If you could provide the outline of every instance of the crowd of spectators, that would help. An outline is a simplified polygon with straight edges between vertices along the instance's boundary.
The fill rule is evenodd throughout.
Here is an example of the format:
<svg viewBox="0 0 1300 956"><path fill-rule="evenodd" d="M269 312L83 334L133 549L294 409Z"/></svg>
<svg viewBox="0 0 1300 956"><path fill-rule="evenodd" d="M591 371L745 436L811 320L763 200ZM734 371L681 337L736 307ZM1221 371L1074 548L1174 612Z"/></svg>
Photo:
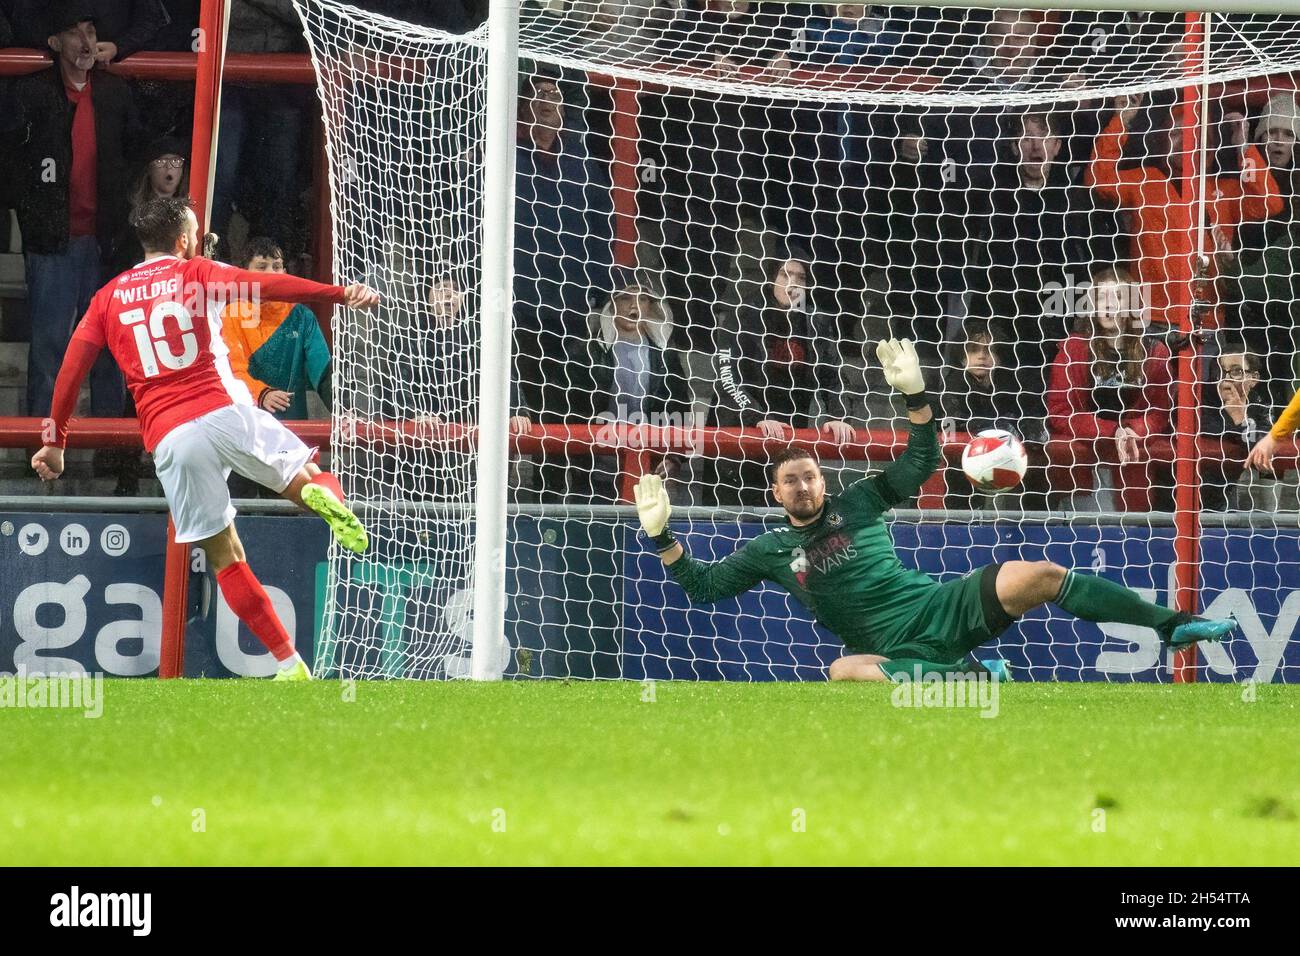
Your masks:
<svg viewBox="0 0 1300 956"><path fill-rule="evenodd" d="M1177 93L1038 104L1027 94L1048 75L1081 87L1098 61L1119 70L1178 42L1175 19L1117 13L976 12L957 18L932 8L710 0L528 0L524 17L594 51L629 50L661 69L718 77L930 68L939 90L1022 96L933 107L787 100L695 84L644 88L638 97L636 269L616 265L611 93L573 69L526 68L521 75L516 154L512 430L538 425L672 423L754 428L777 445L800 427L843 445L894 414L868 357L882 334L915 339L947 430L1014 430L1031 450L1023 502L1033 507L1080 507L1102 481L1115 487L1115 506L1136 510L1172 507L1177 329L1189 309L1202 329L1198 450L1206 507L1231 508L1245 450L1294 386L1300 239L1296 154L1300 109L1291 90L1250 105L1240 95L1207 103L1206 236L1184 194L1182 119ZM106 68L141 51L193 49L198 0L0 0L0 46L25 44L49 52L49 68L0 82L0 203L18 213L32 325L26 413L42 417L72 328L93 291L140 258L128 212L147 197L188 192L192 83L126 80ZM313 91L269 84L225 88L211 217L220 257L269 269L307 269ZM471 417L454 383L478 365L463 320L477 311L470 268L442 239L431 256L421 236L384 234L371 282L419 308L375 321L422 323L430 349L402 369L362 360L361 389L345 403L359 414L400 417L407 387L434 424ZM308 392L333 403L330 353L311 312L265 302L224 317L232 361L265 408L284 417L303 415ZM762 504L767 499L760 462L705 461L674 451L654 465L699 502ZM541 500L617 498L614 463L556 452L532 456L527 488ZM289 0L232 0L231 53L304 52L301 24ZM367 8L457 32L482 22L486 3L371 0ZM90 379L94 415L131 414L120 376L105 355ZM127 494L139 479L138 459L104 459Z"/></svg>
<svg viewBox="0 0 1300 956"><path fill-rule="evenodd" d="M1300 270L1293 206L1300 111L1290 90L1249 106L1240 93L1207 102L1205 231L1198 235L1197 208L1186 200L1181 92L1057 103L1025 96L937 107L821 103L669 83L638 96L638 263L658 268L672 325L667 372L685 380L670 391L711 425L752 427L778 443L793 428L818 427L829 440L846 443L890 408L854 394L855 381L884 394L868 368L868 346L886 333L915 339L949 430L1007 429L1021 435L1032 458L1021 501L1028 507L1085 507L1101 486L1114 491L1109 505L1131 511L1173 508L1177 331L1190 314L1199 333L1197 454L1206 508L1232 508L1247 441L1289 396L1297 351L1294 279ZM941 86L985 95L1031 91L1048 76L1084 88L1095 65L1139 68L1138 56L1176 55L1181 26L1159 16L1000 11L955 20L933 10L848 4L761 4L737 0L577 3L537 4L536 16L601 56L617 46L664 70L777 83L792 70L909 68L928 59ZM581 167L567 185L601 193L568 213L585 217L550 260L526 252L516 259L516 322L530 336L561 336L545 352L554 372L520 365L520 382L553 387L590 362L579 327L584 313L612 301L602 250L614 235L606 197L611 103L580 74L530 73L523 85L516 194L523 200L516 249L530 250L540 241L530 204L561 166L537 167L541 148L525 122L539 85L570 114L557 137ZM762 469L716 462L691 474L693 500L763 503ZM523 402L559 421L592 420L587 404L567 402L561 388L554 404ZM678 475L682 463L670 454L660 470ZM969 489L953 488L950 501L971 501ZM965 29L977 42L952 42Z"/></svg>

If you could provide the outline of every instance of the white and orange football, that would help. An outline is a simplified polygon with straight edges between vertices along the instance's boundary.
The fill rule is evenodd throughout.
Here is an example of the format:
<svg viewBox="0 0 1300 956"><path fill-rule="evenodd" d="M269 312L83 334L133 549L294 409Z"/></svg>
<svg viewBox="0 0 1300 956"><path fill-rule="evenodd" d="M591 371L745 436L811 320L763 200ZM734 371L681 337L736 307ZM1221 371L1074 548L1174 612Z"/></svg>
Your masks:
<svg viewBox="0 0 1300 956"><path fill-rule="evenodd" d="M969 442L962 454L962 467L966 476L975 487L983 491L1005 491L1018 485L1026 472L1028 463L1026 452L1021 442L1011 433L1000 430L984 430Z"/></svg>

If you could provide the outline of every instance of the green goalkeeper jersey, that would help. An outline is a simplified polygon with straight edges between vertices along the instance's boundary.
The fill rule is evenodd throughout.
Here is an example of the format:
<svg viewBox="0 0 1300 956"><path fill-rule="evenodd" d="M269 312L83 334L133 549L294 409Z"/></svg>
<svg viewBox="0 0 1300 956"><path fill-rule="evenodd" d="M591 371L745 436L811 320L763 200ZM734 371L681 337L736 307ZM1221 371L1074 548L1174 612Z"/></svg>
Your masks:
<svg viewBox="0 0 1300 956"><path fill-rule="evenodd" d="M884 512L911 499L939 464L940 454L934 420L922 425L912 424L906 450L881 473L860 479L837 496L827 496L820 518L805 527L787 526L758 535L730 556L715 562L699 561L686 554L667 569L694 602L711 603L743 593L765 579L780 585L811 611L817 620L855 651L886 655L916 641L925 605L941 585L924 573L902 566L883 518Z"/></svg>

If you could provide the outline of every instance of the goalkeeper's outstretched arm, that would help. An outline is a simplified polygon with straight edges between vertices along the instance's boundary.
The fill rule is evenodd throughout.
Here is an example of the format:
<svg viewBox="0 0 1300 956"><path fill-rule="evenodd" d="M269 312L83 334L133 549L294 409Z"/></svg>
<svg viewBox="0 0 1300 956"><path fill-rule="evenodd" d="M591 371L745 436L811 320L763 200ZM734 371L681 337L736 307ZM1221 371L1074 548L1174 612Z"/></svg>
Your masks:
<svg viewBox="0 0 1300 956"><path fill-rule="evenodd" d="M710 603L744 593L759 583L764 576L762 568L747 545L728 557L715 562L698 561L689 555L667 527L672 507L660 477L649 474L640 479L634 489L635 501L642 528L655 545L662 561L693 602Z"/></svg>
<svg viewBox="0 0 1300 956"><path fill-rule="evenodd" d="M911 340L882 340L877 347L877 357L881 362L887 382L905 396L911 426L908 444L902 455L884 469L877 482L877 487L888 505L892 507L907 501L914 497L940 464L941 458L933 413L930 405L918 356Z"/></svg>

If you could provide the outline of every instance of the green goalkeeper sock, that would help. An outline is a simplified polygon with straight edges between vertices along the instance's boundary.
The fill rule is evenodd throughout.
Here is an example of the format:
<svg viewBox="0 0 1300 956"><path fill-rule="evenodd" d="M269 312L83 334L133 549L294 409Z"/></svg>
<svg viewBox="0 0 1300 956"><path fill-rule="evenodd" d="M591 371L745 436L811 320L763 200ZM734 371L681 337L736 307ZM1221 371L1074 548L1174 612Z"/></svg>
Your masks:
<svg viewBox="0 0 1300 956"><path fill-rule="evenodd" d="M969 662L945 663L935 662L917 658L898 658L880 662L878 666L891 681L928 679L932 675L944 676L953 674L976 673L987 673L987 669Z"/></svg>
<svg viewBox="0 0 1300 956"><path fill-rule="evenodd" d="M1068 570L1054 603L1080 619L1096 622L1111 622L1153 627L1166 643L1174 628L1193 619L1193 615L1168 609L1144 600L1132 590L1103 578Z"/></svg>

